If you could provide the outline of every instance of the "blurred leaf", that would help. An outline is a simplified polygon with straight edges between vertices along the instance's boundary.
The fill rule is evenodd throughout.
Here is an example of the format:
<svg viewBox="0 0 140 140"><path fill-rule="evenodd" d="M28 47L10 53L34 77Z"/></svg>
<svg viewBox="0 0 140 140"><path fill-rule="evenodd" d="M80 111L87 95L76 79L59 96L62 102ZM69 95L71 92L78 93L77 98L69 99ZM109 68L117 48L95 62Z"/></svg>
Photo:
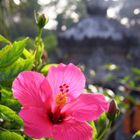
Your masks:
<svg viewBox="0 0 140 140"><path fill-rule="evenodd" d="M6 43L11 44L11 42L3 36L1 34L0 36L0 42L2 42Z"/></svg>
<svg viewBox="0 0 140 140"><path fill-rule="evenodd" d="M105 78L105 81L110 82L116 79L116 76L111 74L109 76L108 74Z"/></svg>
<svg viewBox="0 0 140 140"><path fill-rule="evenodd" d="M130 75L125 76L122 80L121 78L120 82L123 84L125 84L131 79Z"/></svg>
<svg viewBox="0 0 140 140"><path fill-rule="evenodd" d="M14 132L6 131L0 131L0 140L24 140L24 138L20 135Z"/></svg>
<svg viewBox="0 0 140 140"><path fill-rule="evenodd" d="M4 82L2 81L7 81L12 82L8 80L13 80L19 73L25 70L31 70L34 62L34 57L31 58L27 59L21 59L23 58L18 59L15 63L6 68L0 70L0 83Z"/></svg>
<svg viewBox="0 0 140 140"><path fill-rule="evenodd" d="M98 126L97 124L98 128L99 129L97 129L99 133L103 131L103 130L106 126L107 122L106 119L107 121L107 117L105 113L101 113L103 114L99 117L98 122ZM102 126L102 127L101 128L101 126Z"/></svg>
<svg viewBox="0 0 140 140"><path fill-rule="evenodd" d="M0 51L0 68L2 68L6 67L10 65L18 59L22 53L24 49L26 43L28 39L29 38L26 38L20 41L15 41L12 45L8 45L1 50Z"/></svg>
<svg viewBox="0 0 140 140"><path fill-rule="evenodd" d="M140 75L140 69L138 68L132 68L132 72L136 74Z"/></svg>
<svg viewBox="0 0 140 140"><path fill-rule="evenodd" d="M138 131L134 134L132 138L134 139L137 135L138 136L140 137L140 130Z"/></svg>
<svg viewBox="0 0 140 140"><path fill-rule="evenodd" d="M113 64L107 64L103 66L105 67L104 68L107 70L112 71L120 69L119 68L117 65Z"/></svg>
<svg viewBox="0 0 140 140"><path fill-rule="evenodd" d="M120 109L120 110L124 110L124 108L127 109L128 107L128 103L127 105L124 101L124 97L119 95L115 95L114 99L115 99Z"/></svg>
<svg viewBox="0 0 140 140"><path fill-rule="evenodd" d="M130 81L129 84L130 87L133 88L135 87L135 82L134 81Z"/></svg>
<svg viewBox="0 0 140 140"><path fill-rule="evenodd" d="M3 119L8 119L10 121L15 122L19 125L22 126L23 125L23 121L22 120L13 110L6 106L2 105L0 105L0 117Z"/></svg>
<svg viewBox="0 0 140 140"><path fill-rule="evenodd" d="M46 74L47 74L51 66L57 66L59 64L49 64L45 65L41 70L41 73Z"/></svg>

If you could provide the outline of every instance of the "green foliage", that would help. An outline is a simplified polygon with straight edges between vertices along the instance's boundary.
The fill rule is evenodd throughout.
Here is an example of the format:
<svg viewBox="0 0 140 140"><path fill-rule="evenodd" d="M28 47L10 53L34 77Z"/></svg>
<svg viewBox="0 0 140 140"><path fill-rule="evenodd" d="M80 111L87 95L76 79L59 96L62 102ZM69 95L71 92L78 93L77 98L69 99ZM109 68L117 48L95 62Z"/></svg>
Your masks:
<svg viewBox="0 0 140 140"><path fill-rule="evenodd" d="M18 41L16 41L12 43L5 38L1 36L1 41L8 43L10 43L4 47L0 50L0 83L1 85L10 86L15 77L22 71L27 70L31 70L33 68L33 64L35 59L35 57L34 53L30 53L25 47L28 41L28 38L22 39Z"/></svg>
<svg viewBox="0 0 140 140"><path fill-rule="evenodd" d="M136 74L140 75L140 69L136 68L132 68L132 72Z"/></svg>
<svg viewBox="0 0 140 140"><path fill-rule="evenodd" d="M99 133L98 135L101 133L106 126L107 122L106 120L108 120L106 115L107 114L103 113L98 120L98 122L96 126L98 128L96 128ZM100 127L101 126L103 127Z"/></svg>
<svg viewBox="0 0 140 140"><path fill-rule="evenodd" d="M11 42L7 39L1 35L0 36L0 41L4 44L6 43L7 45L3 47L0 51L0 126L0 130L4 130L5 131L0 131L0 140L25 140L32 140L32 138L30 138L25 135L24 138L18 134L10 131L12 131L17 130L15 131L20 132L22 131L23 123L22 119L17 115L21 107L21 106L17 100L13 98L13 97L11 89L12 83L13 81L20 72L27 70L36 70L41 66L42 68L42 62L41 58L44 50L44 43L41 37L42 35L42 30L33 42L33 39L31 45L36 47L31 50L32 51L26 50L28 49L24 47L29 47L29 41L28 43L29 38L21 38L21 39L17 41ZM20 134L24 135L23 133Z"/></svg>
<svg viewBox="0 0 140 140"><path fill-rule="evenodd" d="M34 57L27 59L25 59L19 58L17 61L8 67L1 69L0 70L0 83L4 83L2 84L10 82L22 71L27 70L31 70L33 65L34 59Z"/></svg>
<svg viewBox="0 0 140 140"><path fill-rule="evenodd" d="M18 111L20 109L20 105L17 100L13 99L12 97L13 97L11 89L6 88L2 87L1 88L0 92L1 94L1 98L0 102L1 104L11 108L12 109Z"/></svg>
<svg viewBox="0 0 140 140"><path fill-rule="evenodd" d="M20 135L14 132L6 131L0 131L0 140L24 140L24 138Z"/></svg>
<svg viewBox="0 0 140 140"><path fill-rule="evenodd" d="M4 120L9 120L7 121L13 122L19 125L20 126L24 125L23 124L22 119L16 114L17 113L13 111L13 110L6 106L2 105L0 105L0 118Z"/></svg>
<svg viewBox="0 0 140 140"><path fill-rule="evenodd" d="M8 66L17 60L21 55L24 49L26 43L28 39L28 38L23 39L25 40L16 41L12 44L10 44L5 47L1 50L0 51L0 61L1 59L0 64L0 68L4 68Z"/></svg>
<svg viewBox="0 0 140 140"><path fill-rule="evenodd" d="M130 88L140 90L140 85L138 84L140 81L140 69L139 68L135 68L135 67L131 69L131 73L128 75L124 76L124 78L120 80L120 84L121 83L130 87Z"/></svg>
<svg viewBox="0 0 140 140"><path fill-rule="evenodd" d="M0 131L0 140L24 140L24 138L18 134L13 132L7 131L17 129L17 131L21 131L21 127L23 127L23 122L22 120L17 114L20 108L20 105L18 101L14 99L12 94L11 87L13 81L17 75L21 72L25 70L32 70L34 66L35 59L35 55L34 51L28 51L25 47L28 43L28 38L24 38L19 40L20 41L15 41L12 43L7 39L2 36L0 36L0 42L7 43L7 45L0 50L0 117L1 123L0 121L1 129L2 130L7 130L5 131Z"/></svg>

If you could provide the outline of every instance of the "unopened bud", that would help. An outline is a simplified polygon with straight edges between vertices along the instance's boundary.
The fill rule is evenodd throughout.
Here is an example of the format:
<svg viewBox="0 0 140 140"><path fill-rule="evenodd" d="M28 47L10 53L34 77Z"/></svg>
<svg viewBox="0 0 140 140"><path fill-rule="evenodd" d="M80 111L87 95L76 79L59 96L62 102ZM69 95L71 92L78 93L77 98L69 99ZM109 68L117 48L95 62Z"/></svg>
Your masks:
<svg viewBox="0 0 140 140"><path fill-rule="evenodd" d="M117 104L115 100L113 100L110 102L109 109L107 115L108 119L112 121L116 119L119 113L119 109Z"/></svg>
<svg viewBox="0 0 140 140"><path fill-rule="evenodd" d="M48 23L49 19L46 15L45 17L45 14L44 14L37 13L37 16L35 12L35 14L35 17L36 23L40 29L41 29Z"/></svg>

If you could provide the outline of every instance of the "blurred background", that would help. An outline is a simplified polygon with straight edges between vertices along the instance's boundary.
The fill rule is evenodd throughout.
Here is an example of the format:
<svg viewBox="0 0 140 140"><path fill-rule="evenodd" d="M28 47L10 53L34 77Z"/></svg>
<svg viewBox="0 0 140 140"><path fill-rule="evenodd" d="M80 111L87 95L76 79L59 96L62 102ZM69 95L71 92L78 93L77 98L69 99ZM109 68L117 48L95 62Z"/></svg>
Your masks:
<svg viewBox="0 0 140 140"><path fill-rule="evenodd" d="M110 134L110 140L131 140L134 133L140 129L140 104L135 105L134 100L130 99L128 100L127 96L131 95L139 104L140 100L140 0L37 0L0 0L0 33L11 40L18 39L22 37L28 36L32 39L28 40L27 48L30 49L34 47L34 39L38 32L34 17L34 12L41 12L49 17L49 22L45 27L43 33L43 37L45 44L45 49L44 56L48 63L73 63L79 65L85 72L87 79L87 88L93 92L106 92L109 96L113 96L116 100L121 101L129 106L125 111L124 115L122 115L115 124ZM122 112L124 111L122 106ZM134 138L138 140L140 138Z"/></svg>

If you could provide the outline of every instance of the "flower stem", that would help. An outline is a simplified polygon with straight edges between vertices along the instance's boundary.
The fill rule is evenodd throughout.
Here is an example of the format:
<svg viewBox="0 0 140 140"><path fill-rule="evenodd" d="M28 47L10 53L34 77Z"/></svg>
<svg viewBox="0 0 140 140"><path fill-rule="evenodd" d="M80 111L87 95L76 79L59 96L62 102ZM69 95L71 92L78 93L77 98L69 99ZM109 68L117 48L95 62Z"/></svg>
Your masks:
<svg viewBox="0 0 140 140"><path fill-rule="evenodd" d="M102 140L102 139L110 127L111 127L112 121L109 121L108 125L106 127L99 137L98 136L97 140Z"/></svg>
<svg viewBox="0 0 140 140"><path fill-rule="evenodd" d="M42 38L42 29L39 29L39 32L38 37L41 38Z"/></svg>

